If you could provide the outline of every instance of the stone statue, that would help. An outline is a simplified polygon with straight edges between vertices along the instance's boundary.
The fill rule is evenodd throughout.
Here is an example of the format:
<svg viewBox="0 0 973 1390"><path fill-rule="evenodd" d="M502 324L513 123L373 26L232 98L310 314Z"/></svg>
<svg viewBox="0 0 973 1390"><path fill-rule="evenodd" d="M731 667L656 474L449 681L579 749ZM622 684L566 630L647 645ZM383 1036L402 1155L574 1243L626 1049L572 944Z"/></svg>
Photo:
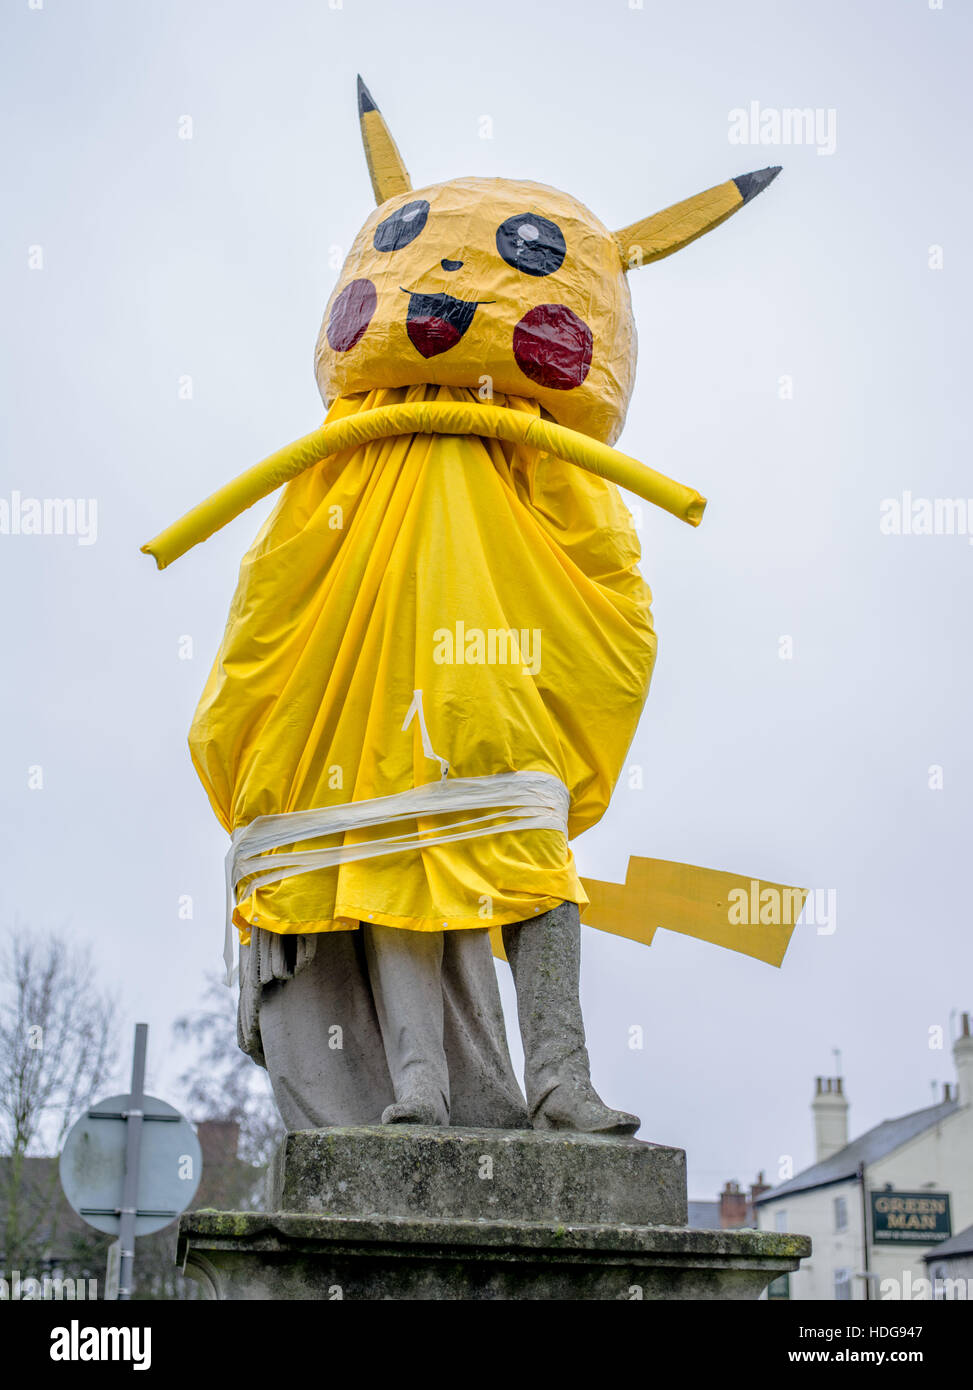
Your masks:
<svg viewBox="0 0 973 1390"><path fill-rule="evenodd" d="M579 999L580 921L576 904L564 903L534 919L503 927L504 946L514 974L525 1059L526 1107L511 1066L488 933L484 930L415 933L365 922L360 931L289 937L258 929L242 952L239 1045L269 1071L278 1108L288 1129L384 1123L576 1130L595 1133L634 1134L639 1118L607 1107L592 1088Z"/></svg>

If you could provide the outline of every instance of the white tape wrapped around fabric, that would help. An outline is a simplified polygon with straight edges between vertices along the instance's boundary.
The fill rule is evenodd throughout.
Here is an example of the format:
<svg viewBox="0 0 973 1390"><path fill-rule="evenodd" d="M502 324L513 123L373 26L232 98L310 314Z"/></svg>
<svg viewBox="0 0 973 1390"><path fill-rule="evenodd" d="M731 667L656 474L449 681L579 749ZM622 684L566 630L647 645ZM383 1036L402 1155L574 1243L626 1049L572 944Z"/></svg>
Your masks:
<svg viewBox="0 0 973 1390"><path fill-rule="evenodd" d="M440 781L392 795L326 808L262 816L234 832L226 859L227 916L224 955L229 986L238 975L233 966L233 916L239 884L247 879L246 892L298 875L345 863L495 834L531 830L556 830L566 837L570 798L567 787L557 777L537 770ZM432 830L414 830L357 843L275 853L289 845L418 818L446 815L465 810L485 813Z"/></svg>

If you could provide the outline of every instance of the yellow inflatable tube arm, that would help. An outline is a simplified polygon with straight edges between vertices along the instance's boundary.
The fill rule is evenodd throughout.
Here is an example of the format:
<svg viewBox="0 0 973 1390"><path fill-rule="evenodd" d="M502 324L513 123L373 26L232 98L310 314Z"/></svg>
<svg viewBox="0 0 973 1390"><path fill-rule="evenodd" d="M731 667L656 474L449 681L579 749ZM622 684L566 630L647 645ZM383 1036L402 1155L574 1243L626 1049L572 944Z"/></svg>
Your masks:
<svg viewBox="0 0 973 1390"><path fill-rule="evenodd" d="M700 521L707 501L694 490L672 480L606 444L557 423L492 405L460 402L402 402L368 410L330 422L272 454L206 499L140 549L154 557L160 571L250 507L321 460L377 439L412 434L478 435L526 445L577 465L617 484L696 527Z"/></svg>

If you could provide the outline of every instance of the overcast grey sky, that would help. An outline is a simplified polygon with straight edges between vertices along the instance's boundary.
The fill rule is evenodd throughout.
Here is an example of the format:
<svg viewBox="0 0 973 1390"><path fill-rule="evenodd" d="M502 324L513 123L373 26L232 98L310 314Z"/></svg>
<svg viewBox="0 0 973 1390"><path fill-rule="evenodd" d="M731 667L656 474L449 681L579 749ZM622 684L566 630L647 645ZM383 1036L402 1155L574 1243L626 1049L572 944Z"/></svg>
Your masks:
<svg viewBox="0 0 973 1390"><path fill-rule="evenodd" d="M239 564L270 502L160 574L138 546L223 482L321 420L311 355L336 264L373 205L357 127L354 78L360 70L388 120L417 186L471 173L533 179L570 191L616 228L734 175L780 162L783 176L739 216L682 252L630 276L641 345L636 392L620 447L711 499L698 531L645 506L640 532L660 644L654 682L629 762L645 770L642 791L621 783L604 822L574 845L582 874L622 879L629 853L677 859L835 891L835 931L800 926L781 970L662 931L651 949L587 931L582 986L596 1082L608 1100L643 1115L642 1137L687 1148L693 1197L812 1156L809 1105L814 1074L831 1073L839 1047L856 1130L931 1102L930 1082L953 1078L949 1054L928 1048L928 1030L973 1003L968 885L973 767L969 739L971 547L969 535L882 535L882 499L973 497L969 464L970 9L926 0L643 0L495 0L487 5L411 0L43 0L4 0L3 438L0 496L96 499L98 537L0 535L4 674L0 696L0 926L65 927L92 943L105 976L123 993L128 1023L150 1022L150 1086L179 1104L168 1030L220 963L224 840L190 763L185 734L222 631ZM818 109L822 146L733 144L731 111ZM644 1050L628 1050L630 1025L645 1028Z"/></svg>

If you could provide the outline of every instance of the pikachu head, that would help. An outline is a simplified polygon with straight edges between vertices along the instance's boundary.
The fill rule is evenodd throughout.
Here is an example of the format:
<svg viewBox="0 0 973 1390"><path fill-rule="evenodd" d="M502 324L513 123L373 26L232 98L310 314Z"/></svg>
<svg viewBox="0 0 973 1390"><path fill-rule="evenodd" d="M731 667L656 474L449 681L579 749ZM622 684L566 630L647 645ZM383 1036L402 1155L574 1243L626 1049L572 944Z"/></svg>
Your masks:
<svg viewBox="0 0 973 1390"><path fill-rule="evenodd" d="M574 197L541 184L496 178L460 178L414 191L386 124L359 77L359 110L366 155L378 206L356 238L327 307L316 350L316 378L326 405L337 397L376 388L428 383L473 388L486 400L495 392L532 398L556 421L612 444L622 429L634 382L636 335L626 275L629 270L672 253L723 221L770 182L777 168L739 177L613 234Z"/></svg>

